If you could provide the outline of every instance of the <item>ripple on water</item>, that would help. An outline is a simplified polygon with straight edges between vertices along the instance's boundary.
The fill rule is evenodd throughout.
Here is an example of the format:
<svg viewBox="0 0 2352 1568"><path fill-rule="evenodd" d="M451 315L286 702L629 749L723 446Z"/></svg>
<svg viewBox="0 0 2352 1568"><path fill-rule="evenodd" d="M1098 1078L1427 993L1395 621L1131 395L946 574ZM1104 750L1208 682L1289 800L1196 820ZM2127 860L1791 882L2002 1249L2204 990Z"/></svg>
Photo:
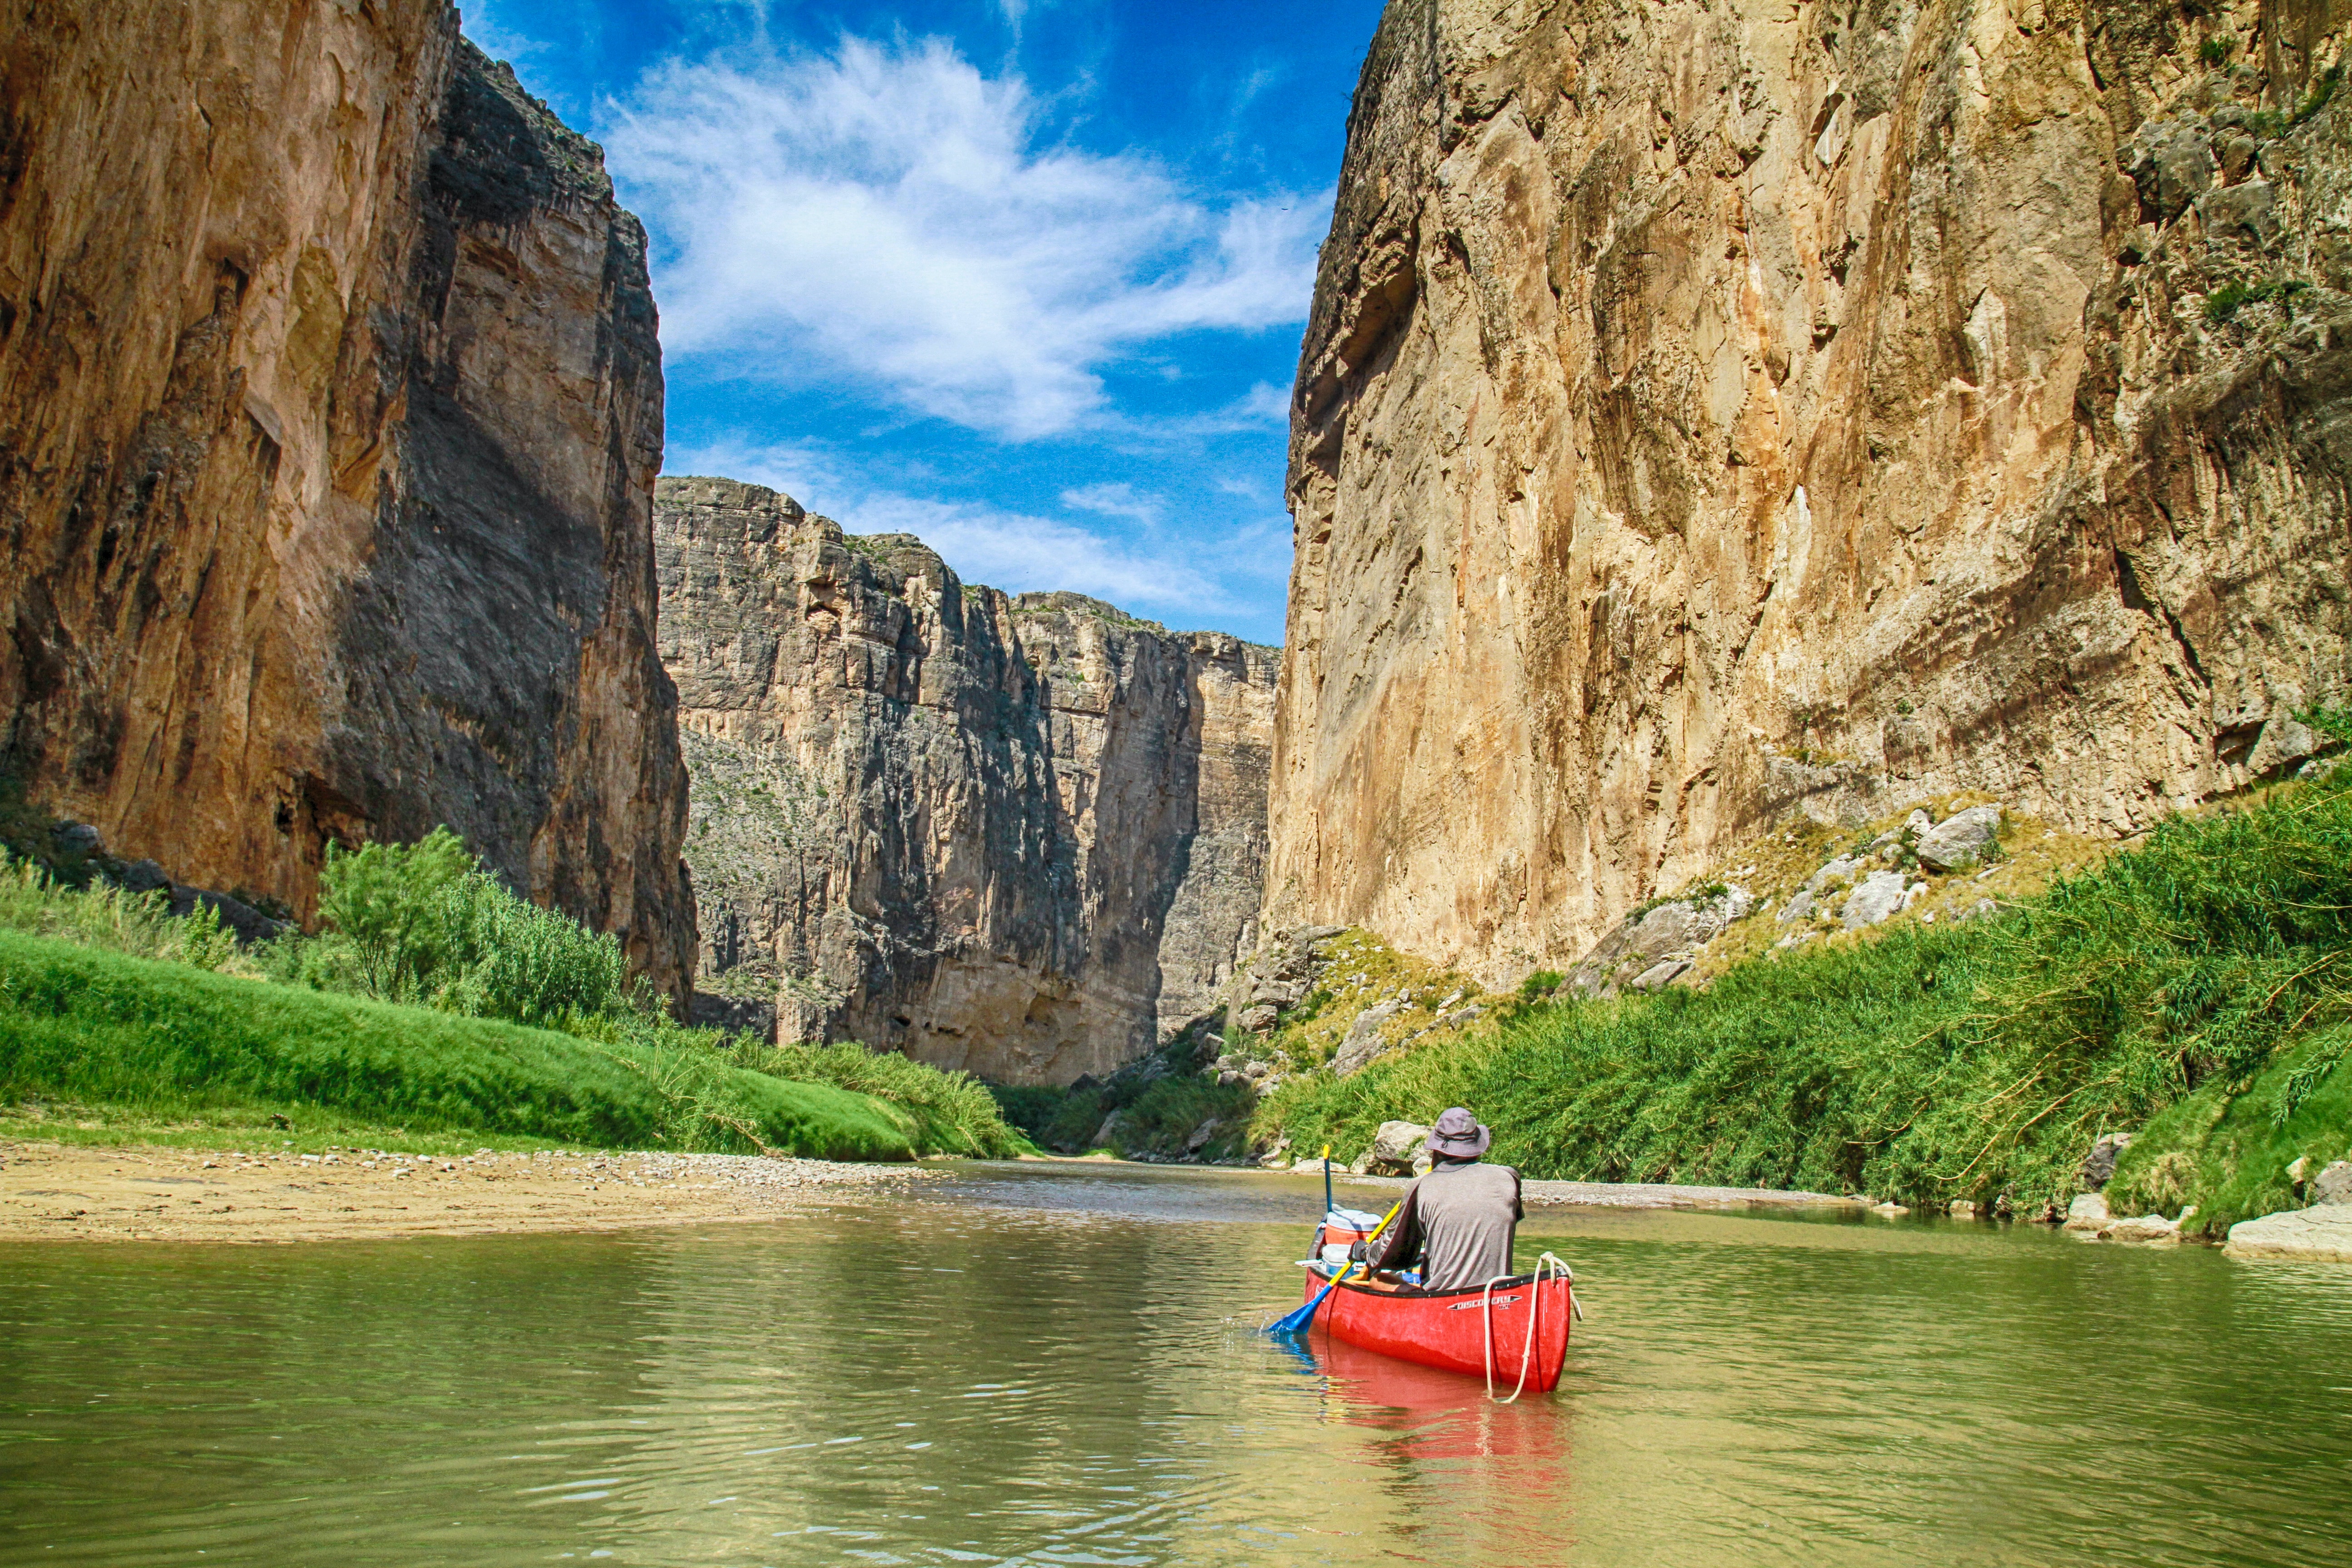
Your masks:
<svg viewBox="0 0 2352 1568"><path fill-rule="evenodd" d="M2034 1230L1696 1215L1538 1213L1523 1234L1575 1263L1588 1310L1559 1396L1489 1405L1475 1384L1322 1345L1301 1356L1251 1331L1297 1296L1290 1269L1320 1184L1202 1173L980 1169L900 1203L704 1231L322 1245L263 1252L188 1247L8 1247L0 1261L0 1561L501 1565L569 1558L628 1563L1550 1562L1582 1563L2244 1563L2352 1560L2352 1528L2311 1500L2340 1495L2351 1438L2352 1292L2337 1269L2232 1264L2207 1251L2086 1248Z"/></svg>

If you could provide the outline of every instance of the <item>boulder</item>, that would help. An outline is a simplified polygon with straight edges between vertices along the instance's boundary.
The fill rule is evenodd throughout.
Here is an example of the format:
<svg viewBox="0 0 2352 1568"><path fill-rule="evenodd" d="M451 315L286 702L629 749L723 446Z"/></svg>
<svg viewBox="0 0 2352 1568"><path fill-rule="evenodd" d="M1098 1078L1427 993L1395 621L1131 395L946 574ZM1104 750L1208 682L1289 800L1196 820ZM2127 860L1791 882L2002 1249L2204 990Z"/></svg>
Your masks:
<svg viewBox="0 0 2352 1568"><path fill-rule="evenodd" d="M1380 1124L1368 1156L1367 1173L1396 1175L1421 1173L1429 1168L1430 1158L1425 1145L1432 1128L1404 1121L1389 1121Z"/></svg>
<svg viewBox="0 0 2352 1568"><path fill-rule="evenodd" d="M1801 889L1786 903L1775 917L1778 923L1809 920L1817 912L1817 905L1813 894L1809 890Z"/></svg>
<svg viewBox="0 0 2352 1568"><path fill-rule="evenodd" d="M2003 810L1999 805L1972 807L1954 815L1921 836L1915 848L1921 864L1932 870L1948 873L1978 865L1986 858L1995 843Z"/></svg>
<svg viewBox="0 0 2352 1568"><path fill-rule="evenodd" d="M2113 1222L2106 1199L2099 1192L2083 1193L2073 1199L2066 1215L2063 1228L2069 1231L2097 1233Z"/></svg>
<svg viewBox="0 0 2352 1568"><path fill-rule="evenodd" d="M183 885L170 886L172 913L182 918L192 915L200 905L213 910L221 927L230 931L244 946L274 940L289 929L289 923L275 920L232 896Z"/></svg>
<svg viewBox="0 0 2352 1568"><path fill-rule="evenodd" d="M2352 1162L2339 1160L2330 1163L2309 1181L2309 1203L2310 1206L2329 1206L2352 1205Z"/></svg>
<svg viewBox="0 0 2352 1568"><path fill-rule="evenodd" d="M1819 895L1837 882L1850 881L1861 868L1863 863L1858 859L1841 855L1817 869L1805 884L1805 891Z"/></svg>
<svg viewBox="0 0 2352 1568"><path fill-rule="evenodd" d="M51 829L51 838L58 853L69 858L95 856L101 851L102 840L99 830L94 826L75 822L61 822Z"/></svg>
<svg viewBox="0 0 2352 1568"><path fill-rule="evenodd" d="M775 1040L778 1010L774 1000L730 996L696 991L688 997L688 1022L695 1026L721 1028L730 1032L750 1032L761 1040Z"/></svg>
<svg viewBox="0 0 2352 1568"><path fill-rule="evenodd" d="M1630 918L1592 947L1567 973L1559 989L1570 994L1612 994L1633 976L1646 974L1668 958L1686 959L1738 920L1745 918L1756 909L1755 896L1744 887L1731 886L1709 899L1672 900L1651 907L1637 919Z"/></svg>
<svg viewBox="0 0 2352 1568"><path fill-rule="evenodd" d="M1349 1077L1391 1047L1381 1033L1381 1026L1402 1011L1402 1003L1391 997L1366 1009L1358 1016L1334 1058L1331 1069L1336 1077Z"/></svg>
<svg viewBox="0 0 2352 1568"><path fill-rule="evenodd" d="M1273 1029L1279 1021L1279 1010L1270 1003L1261 1003L1244 1008L1237 1020L1243 1029L1255 1033L1265 1033Z"/></svg>
<svg viewBox="0 0 2352 1568"><path fill-rule="evenodd" d="M2084 1184L2094 1189L2103 1188L2113 1176L2120 1153L2130 1146L2134 1134L2126 1133L2105 1133L2095 1143L2080 1167L2079 1176Z"/></svg>
<svg viewBox="0 0 2352 1568"><path fill-rule="evenodd" d="M1627 983L1626 989L1640 992L1655 992L1663 989L1692 970L1693 964L1689 959L1671 958L1652 966Z"/></svg>
<svg viewBox="0 0 2352 1568"><path fill-rule="evenodd" d="M1847 897L1842 911L1843 924L1850 931L1882 922L1903 909L1907 884L1903 873L1892 869L1869 872Z"/></svg>
<svg viewBox="0 0 2352 1568"><path fill-rule="evenodd" d="M2100 1240L2143 1244L2175 1244L2182 1240L2179 1223L2158 1215L2150 1214L2114 1221L2098 1233Z"/></svg>
<svg viewBox="0 0 2352 1568"><path fill-rule="evenodd" d="M1196 1153L1215 1137L1222 1125L1221 1119L1211 1118L1199 1124L1188 1136L1185 1142L1185 1149L1188 1153Z"/></svg>
<svg viewBox="0 0 2352 1568"><path fill-rule="evenodd" d="M2352 1263L2352 1204L2334 1204L2276 1213L2231 1226L2224 1252L2232 1258L2285 1259Z"/></svg>

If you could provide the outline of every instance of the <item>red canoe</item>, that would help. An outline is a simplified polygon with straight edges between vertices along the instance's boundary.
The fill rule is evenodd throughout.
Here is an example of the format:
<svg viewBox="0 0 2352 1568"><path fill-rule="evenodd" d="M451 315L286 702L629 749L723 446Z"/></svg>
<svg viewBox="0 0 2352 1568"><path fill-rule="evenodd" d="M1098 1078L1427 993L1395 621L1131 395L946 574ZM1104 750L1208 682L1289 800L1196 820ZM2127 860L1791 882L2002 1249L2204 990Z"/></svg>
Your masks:
<svg viewBox="0 0 2352 1568"><path fill-rule="evenodd" d="M1433 1294L1344 1281L1323 1304L1311 1325L1347 1343L1414 1363L1479 1377L1489 1377L1497 1391L1523 1386L1525 1392L1549 1392L1559 1382L1567 1349L1573 1302L1573 1280L1563 1273L1541 1279L1522 1275L1483 1289ZM1306 1271L1304 1300L1312 1300L1328 1281L1310 1266Z"/></svg>

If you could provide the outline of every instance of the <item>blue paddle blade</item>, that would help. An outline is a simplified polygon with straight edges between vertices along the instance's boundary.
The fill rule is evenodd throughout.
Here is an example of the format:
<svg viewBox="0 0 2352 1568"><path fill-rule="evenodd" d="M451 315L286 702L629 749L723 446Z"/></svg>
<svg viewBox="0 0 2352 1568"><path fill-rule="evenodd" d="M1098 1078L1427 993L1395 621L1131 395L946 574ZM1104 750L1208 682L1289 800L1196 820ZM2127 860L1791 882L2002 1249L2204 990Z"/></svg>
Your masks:
<svg viewBox="0 0 2352 1568"><path fill-rule="evenodd" d="M1322 1303L1352 1270L1351 1264L1337 1276L1307 1303L1269 1324L1265 1331L1273 1335L1294 1335L1307 1331Z"/></svg>

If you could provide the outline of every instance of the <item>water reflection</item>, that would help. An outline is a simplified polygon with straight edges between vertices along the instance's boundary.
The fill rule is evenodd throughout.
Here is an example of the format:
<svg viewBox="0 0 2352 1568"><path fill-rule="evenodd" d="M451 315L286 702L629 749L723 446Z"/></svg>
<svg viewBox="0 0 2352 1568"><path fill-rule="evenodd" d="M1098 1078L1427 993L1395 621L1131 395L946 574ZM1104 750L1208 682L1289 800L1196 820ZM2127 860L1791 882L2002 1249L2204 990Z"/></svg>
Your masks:
<svg viewBox="0 0 2352 1568"><path fill-rule="evenodd" d="M1312 1338L1296 1353L1254 1329L1297 1300L1294 1257L1320 1185L1211 1173L972 1170L917 1202L706 1231L278 1248L20 1247L0 1251L0 1563L2314 1563L2352 1560L2352 1527L2309 1500L2336 1495L2352 1446L2340 1368L2352 1362L2352 1294L2339 1270L2235 1267L2208 1252L2131 1253L1986 1226L1830 1223L1693 1215L1538 1215L1523 1239L1575 1261L1591 1320L1579 1326L1560 1394L1491 1405L1478 1384Z"/></svg>

